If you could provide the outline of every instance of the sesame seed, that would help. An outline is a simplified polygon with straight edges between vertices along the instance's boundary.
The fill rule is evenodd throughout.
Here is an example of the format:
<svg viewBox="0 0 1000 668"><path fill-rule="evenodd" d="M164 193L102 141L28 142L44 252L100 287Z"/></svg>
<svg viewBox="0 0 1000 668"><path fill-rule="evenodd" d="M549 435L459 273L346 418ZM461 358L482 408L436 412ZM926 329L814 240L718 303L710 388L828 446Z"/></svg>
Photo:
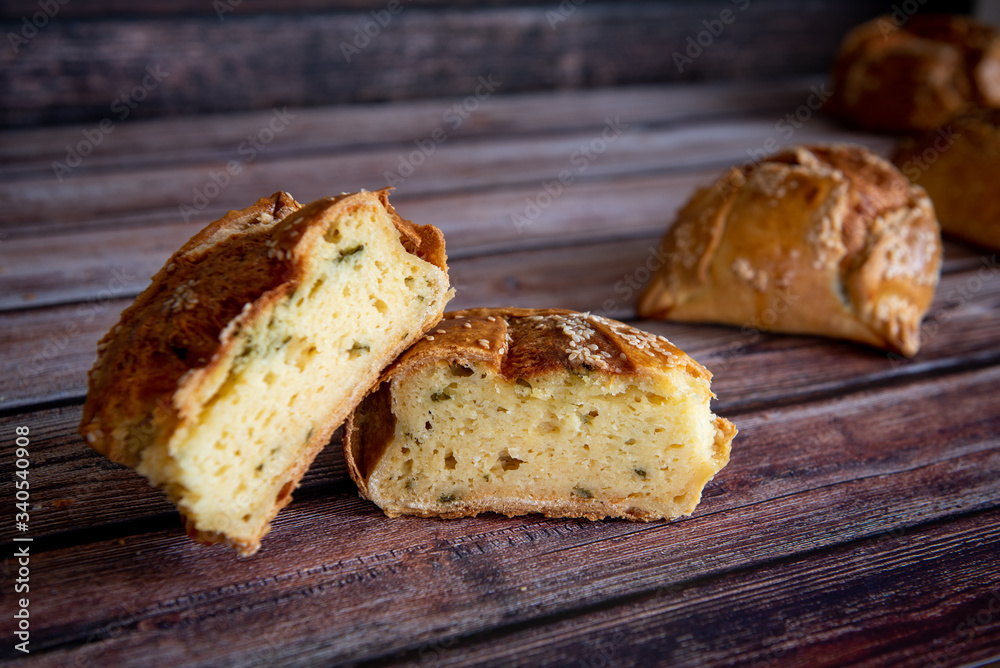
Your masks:
<svg viewBox="0 0 1000 668"><path fill-rule="evenodd" d="M445 334L446 332L446 331L442 329L438 329L437 331L436 329L436 333L441 334Z"/></svg>
<svg viewBox="0 0 1000 668"><path fill-rule="evenodd" d="M495 322L496 320L497 319L493 316L488 316L487 320L488 319L491 322Z"/></svg>
<svg viewBox="0 0 1000 668"><path fill-rule="evenodd" d="M432 341L436 338L432 335L428 335L425 337L428 341Z"/></svg>
<svg viewBox="0 0 1000 668"><path fill-rule="evenodd" d="M480 345L487 349L491 348L490 347L489 341L486 339L479 339L478 342Z"/></svg>
<svg viewBox="0 0 1000 668"><path fill-rule="evenodd" d="M463 325L464 328L471 329L472 327L471 323L466 322Z"/></svg>

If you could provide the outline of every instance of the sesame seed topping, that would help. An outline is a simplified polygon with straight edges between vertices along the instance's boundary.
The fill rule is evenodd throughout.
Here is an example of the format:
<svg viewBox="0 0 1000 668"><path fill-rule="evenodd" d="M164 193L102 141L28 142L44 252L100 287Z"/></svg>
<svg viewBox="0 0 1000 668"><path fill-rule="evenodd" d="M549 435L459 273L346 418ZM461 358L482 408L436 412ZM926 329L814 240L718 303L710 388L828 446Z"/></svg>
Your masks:
<svg viewBox="0 0 1000 668"><path fill-rule="evenodd" d="M480 345L487 349L491 348L490 347L489 341L486 339L479 339L478 342Z"/></svg>
<svg viewBox="0 0 1000 668"><path fill-rule="evenodd" d="M428 341L432 341L436 338L432 335L428 335L425 337Z"/></svg>
<svg viewBox="0 0 1000 668"><path fill-rule="evenodd" d="M464 328L471 329L472 327L471 323L466 322L463 325Z"/></svg>

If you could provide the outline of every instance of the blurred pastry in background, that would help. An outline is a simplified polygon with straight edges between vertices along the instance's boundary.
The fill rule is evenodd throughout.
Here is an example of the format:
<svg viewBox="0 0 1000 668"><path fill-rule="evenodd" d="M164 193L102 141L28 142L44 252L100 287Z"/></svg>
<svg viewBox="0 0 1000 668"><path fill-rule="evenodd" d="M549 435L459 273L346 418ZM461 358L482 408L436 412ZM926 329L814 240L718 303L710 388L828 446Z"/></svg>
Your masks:
<svg viewBox="0 0 1000 668"><path fill-rule="evenodd" d="M956 120L934 131L901 140L892 160L909 179L923 187L931 198L943 231L962 239L1000 250L1000 110L983 110Z"/></svg>
<svg viewBox="0 0 1000 668"><path fill-rule="evenodd" d="M832 71L834 93L828 104L828 111L848 122L867 129L894 132L933 129L964 113L977 108L1000 108L1000 31L989 25L967 17L935 14L916 14L902 21L888 14L852 29L843 40Z"/></svg>

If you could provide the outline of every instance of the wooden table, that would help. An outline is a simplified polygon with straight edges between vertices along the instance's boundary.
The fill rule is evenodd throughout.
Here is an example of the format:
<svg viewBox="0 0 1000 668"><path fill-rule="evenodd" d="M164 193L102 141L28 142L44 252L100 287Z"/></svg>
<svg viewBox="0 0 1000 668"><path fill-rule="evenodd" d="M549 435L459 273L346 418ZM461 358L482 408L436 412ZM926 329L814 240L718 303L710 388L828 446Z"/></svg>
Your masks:
<svg viewBox="0 0 1000 668"><path fill-rule="evenodd" d="M177 512L142 477L91 452L75 432L97 341L170 253L207 221L282 188L304 202L329 193L385 186L389 170L402 176L393 200L404 217L441 226L447 238L457 308L491 305L567 307L634 321L633 295L659 237L691 189L774 139L788 143L775 124L806 103L812 79L761 85L678 86L490 97L454 126L453 99L380 106L293 110L284 127L264 143L272 112L121 123L60 183L51 165L84 139L87 126L0 134L0 265L2 477L5 500L13 497L15 427L30 428L30 519L28 532L15 532L13 503L1 517L5 551L30 546L30 663L49 665L573 665L577 666L794 665L961 666L1000 654L1000 268L992 252L948 242L941 283L917 358L907 361L847 342L742 332L734 328L642 322L640 326L666 336L715 372L716 409L740 428L730 463L709 486L694 516L666 524L492 517L460 520L389 519L358 495L345 470L338 437L321 455L255 557L242 560L222 548L201 548L183 537ZM890 139L848 132L817 115L795 130L791 141L859 140L886 154ZM3 563L3 657L13 657L16 563ZM542 193L567 168L575 181L554 198ZM596 142L609 120L624 127L610 142ZM239 147L250 136L262 144L250 162ZM236 161L240 173L221 185L227 161ZM180 205L196 207L187 222Z"/></svg>

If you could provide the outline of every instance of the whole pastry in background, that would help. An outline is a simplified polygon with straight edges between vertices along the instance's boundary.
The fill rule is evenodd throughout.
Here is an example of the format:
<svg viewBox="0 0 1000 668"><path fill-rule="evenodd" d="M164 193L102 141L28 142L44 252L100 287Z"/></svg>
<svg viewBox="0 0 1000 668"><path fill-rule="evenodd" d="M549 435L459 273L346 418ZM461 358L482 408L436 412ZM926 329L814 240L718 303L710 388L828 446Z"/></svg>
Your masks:
<svg viewBox="0 0 1000 668"><path fill-rule="evenodd" d="M710 372L665 339L606 318L564 310L506 309L474 309L451 313L386 371L377 390L363 401L349 419L345 434L345 454L349 471L363 495L376 503L388 515L459 517L492 511L510 516L538 512L550 517L621 518L651 520L689 515L700 501L703 486L728 462L734 426L710 411Z"/></svg>
<svg viewBox="0 0 1000 668"><path fill-rule="evenodd" d="M863 128L895 132L933 129L974 108L1000 108L1000 31L989 25L967 17L949 15L915 14L902 22L888 14L853 28L843 40L832 71L834 92L827 109L832 113Z"/></svg>
<svg viewBox="0 0 1000 668"><path fill-rule="evenodd" d="M661 246L663 264L640 295L637 309L642 317L730 324L746 328L852 339L911 357L919 349L919 324L931 302L938 279L942 252L939 229L929 197L887 162L859 145L792 147L744 171L734 168L714 185L697 190L667 232Z"/></svg>
<svg viewBox="0 0 1000 668"><path fill-rule="evenodd" d="M983 111L960 118L936 130L918 137L902 139L893 159L902 172L914 182L924 187L931 199L943 230L960 238L1000 250L1000 110Z"/></svg>
<svg viewBox="0 0 1000 668"><path fill-rule="evenodd" d="M177 504L190 536L204 543L226 543L246 556L255 552L274 515L290 501L293 490L332 433L377 380L385 366L439 320L450 294L442 233L433 226L417 226L399 217L388 202L386 191L327 197L303 207L282 192L212 223L176 252L100 343L79 430L89 444L110 459L137 469Z"/></svg>

